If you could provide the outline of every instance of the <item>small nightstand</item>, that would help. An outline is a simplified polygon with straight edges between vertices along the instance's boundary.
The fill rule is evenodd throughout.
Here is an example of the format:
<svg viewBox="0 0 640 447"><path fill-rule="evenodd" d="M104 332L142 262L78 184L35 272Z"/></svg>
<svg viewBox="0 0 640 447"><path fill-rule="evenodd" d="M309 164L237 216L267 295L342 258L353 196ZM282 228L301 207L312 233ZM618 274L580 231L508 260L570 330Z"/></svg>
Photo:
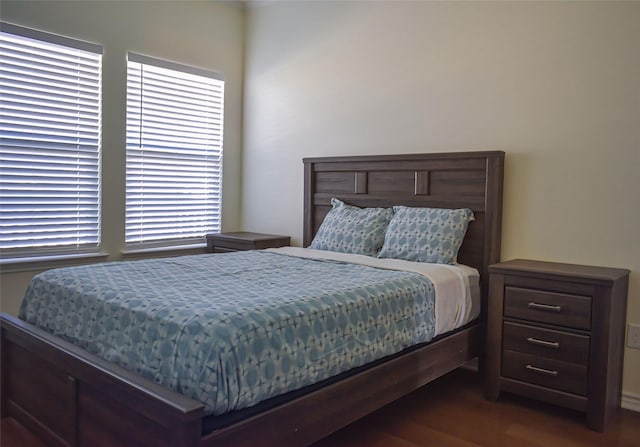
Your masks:
<svg viewBox="0 0 640 447"><path fill-rule="evenodd" d="M230 232L226 233L210 234L206 236L207 242L207 247L209 252L219 253L236 251L260 249L281 247L290 245L290 237L286 236L247 232Z"/></svg>
<svg viewBox="0 0 640 447"><path fill-rule="evenodd" d="M586 412L589 428L603 432L620 405L629 270L524 260L519 259L489 266L490 286L487 331L486 376L486 398L495 401L502 390Z"/></svg>

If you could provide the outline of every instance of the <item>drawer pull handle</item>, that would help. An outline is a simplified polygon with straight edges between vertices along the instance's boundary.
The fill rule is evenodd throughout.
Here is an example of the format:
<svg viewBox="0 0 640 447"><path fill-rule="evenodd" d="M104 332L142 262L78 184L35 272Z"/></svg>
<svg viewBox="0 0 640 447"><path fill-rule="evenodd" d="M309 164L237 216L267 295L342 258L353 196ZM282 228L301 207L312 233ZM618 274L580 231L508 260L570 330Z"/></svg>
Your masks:
<svg viewBox="0 0 640 447"><path fill-rule="evenodd" d="M531 337L527 337L526 341L531 344L542 346L555 349L559 349L560 345L558 342L552 342Z"/></svg>
<svg viewBox="0 0 640 447"><path fill-rule="evenodd" d="M562 307L558 305L551 305L533 302L529 302L528 307L532 309L548 311L555 312L560 312L562 309Z"/></svg>
<svg viewBox="0 0 640 447"><path fill-rule="evenodd" d="M527 364L525 367L527 370L538 373L551 376L555 376L554 377L558 375L558 371L554 370L544 369L546 368L541 368L531 365Z"/></svg>

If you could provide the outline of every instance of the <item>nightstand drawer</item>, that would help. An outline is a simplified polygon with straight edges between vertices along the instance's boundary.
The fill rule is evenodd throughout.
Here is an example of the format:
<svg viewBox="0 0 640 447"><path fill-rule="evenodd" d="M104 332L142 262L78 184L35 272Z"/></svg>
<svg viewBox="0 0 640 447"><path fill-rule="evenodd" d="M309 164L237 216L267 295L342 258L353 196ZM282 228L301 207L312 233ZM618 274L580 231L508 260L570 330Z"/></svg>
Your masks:
<svg viewBox="0 0 640 447"><path fill-rule="evenodd" d="M590 337L586 336L567 332L535 327L511 322L505 322L503 333L503 349L567 362L581 364L587 366L589 358L589 345Z"/></svg>
<svg viewBox="0 0 640 447"><path fill-rule="evenodd" d="M508 286L505 289L504 316L580 329L589 330L591 325L591 301L590 297Z"/></svg>
<svg viewBox="0 0 640 447"><path fill-rule="evenodd" d="M587 367L573 363L569 363L511 351L504 350L503 354L502 365L502 376L511 378L579 395L586 396L587 392Z"/></svg>

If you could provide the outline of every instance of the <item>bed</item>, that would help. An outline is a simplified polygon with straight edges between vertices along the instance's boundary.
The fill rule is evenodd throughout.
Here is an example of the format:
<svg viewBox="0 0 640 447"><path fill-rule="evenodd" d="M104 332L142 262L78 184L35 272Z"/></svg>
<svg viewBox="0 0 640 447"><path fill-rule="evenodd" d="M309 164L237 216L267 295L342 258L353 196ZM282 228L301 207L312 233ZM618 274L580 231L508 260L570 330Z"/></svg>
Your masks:
<svg viewBox="0 0 640 447"><path fill-rule="evenodd" d="M458 255L459 262L477 269L480 277L480 316L452 332L437 335L430 340L351 369L236 412L223 423L210 425L204 404L103 359L34 325L7 315L2 315L2 416L13 416L51 445L120 445L193 446L308 445L477 357L482 358L487 292L487 266L499 260L504 153L500 152L469 152L465 153L315 158L304 160L304 215L303 246L311 243L336 198L354 206L366 208L399 206L445 208L470 208L476 219L470 223ZM284 256L280 253L264 253L259 256Z"/></svg>

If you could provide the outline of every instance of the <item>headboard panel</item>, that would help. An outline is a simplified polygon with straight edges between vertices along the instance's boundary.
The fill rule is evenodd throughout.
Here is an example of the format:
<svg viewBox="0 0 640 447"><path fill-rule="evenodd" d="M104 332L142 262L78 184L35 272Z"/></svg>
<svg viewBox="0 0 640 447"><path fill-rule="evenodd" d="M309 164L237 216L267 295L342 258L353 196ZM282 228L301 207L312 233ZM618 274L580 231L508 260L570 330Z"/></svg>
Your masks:
<svg viewBox="0 0 640 447"><path fill-rule="evenodd" d="M305 247L309 245L330 207L330 198L336 197L349 204L361 207L387 207L395 205L402 205L418 207L469 208L473 210L476 220L470 224L458 256L459 262L474 267L480 271L483 297L487 297L488 277L488 265L499 261L500 255L504 152L500 151L470 152L402 155L305 158L304 226L303 243Z"/></svg>

